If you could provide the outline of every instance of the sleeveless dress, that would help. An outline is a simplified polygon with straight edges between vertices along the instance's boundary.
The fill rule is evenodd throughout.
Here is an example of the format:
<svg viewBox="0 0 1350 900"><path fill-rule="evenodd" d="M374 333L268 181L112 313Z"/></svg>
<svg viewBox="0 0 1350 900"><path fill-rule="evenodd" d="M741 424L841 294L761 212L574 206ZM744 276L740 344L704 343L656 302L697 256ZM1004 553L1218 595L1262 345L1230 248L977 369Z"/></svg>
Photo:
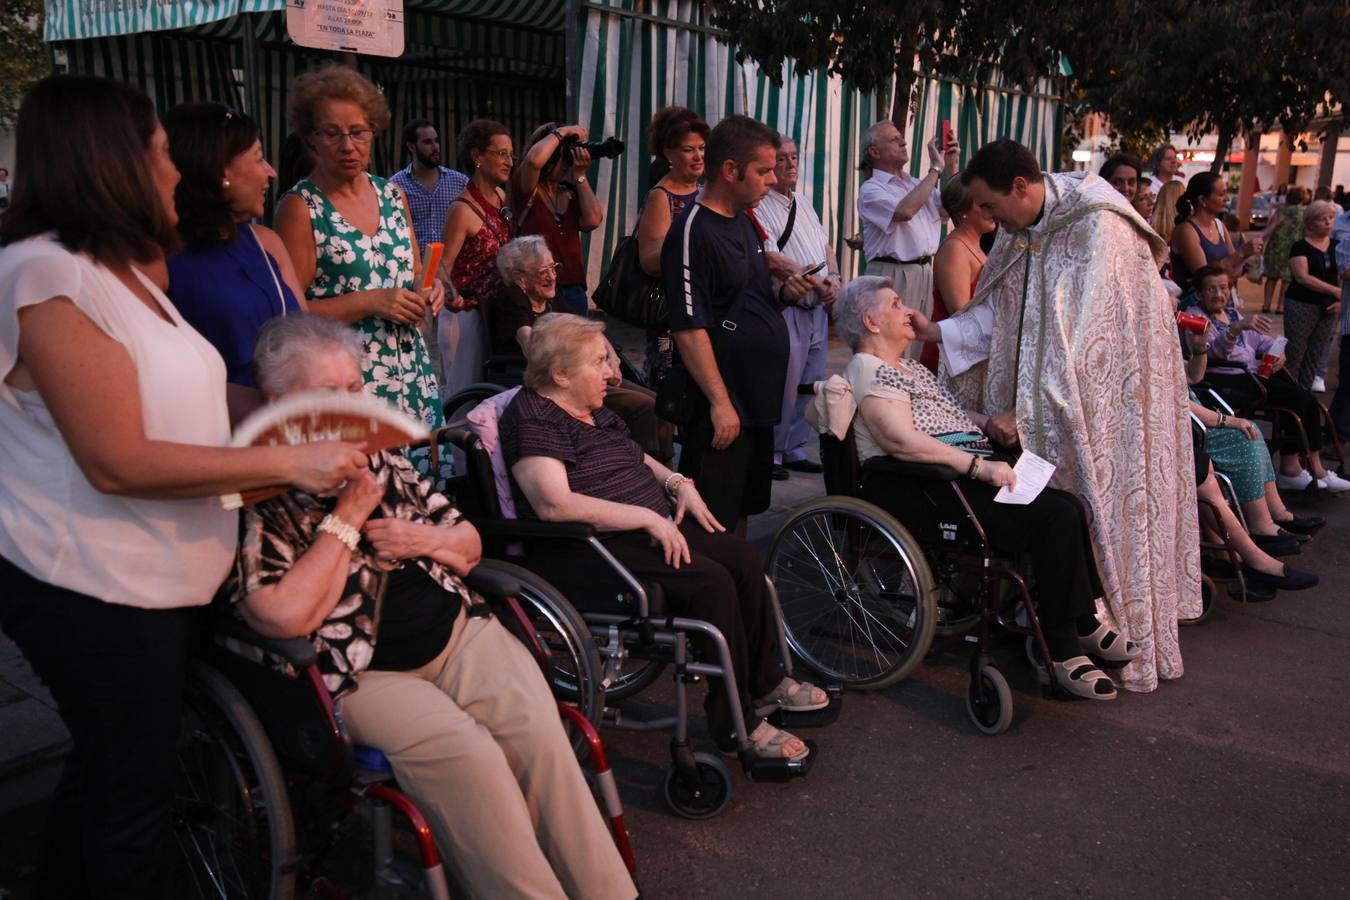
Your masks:
<svg viewBox="0 0 1350 900"><path fill-rule="evenodd" d="M939 364L940 356L936 343L926 343L920 355L920 363L935 375L939 374ZM949 317L948 307L935 281L933 292L933 308L931 321L935 323ZM956 239L974 258L979 259L975 252L965 241L958 237L953 236L949 239ZM978 283L979 274L978 270L970 283L970 291L972 299Z"/></svg>
<svg viewBox="0 0 1350 900"><path fill-rule="evenodd" d="M329 298L360 291L397 287L412 289L415 281L411 231L399 190L384 179L368 176L379 197L380 221L377 233L368 236L347 221L318 188L306 178L290 190L307 204L316 245L316 271L307 291L308 299L318 304ZM377 316L369 316L351 324L366 345L363 373L367 393L389 402L433 430L444 423L436 375L419 328ZM452 475L449 455L444 458L440 473L432 473L429 454L425 449L408 454L420 473L434 480Z"/></svg>
<svg viewBox="0 0 1350 900"><path fill-rule="evenodd" d="M648 332L644 368L644 375L648 386L654 387L673 364L674 352L674 339L668 327L667 327ZM683 194L676 194L661 186L656 186L667 195L672 224L688 205L694 202L700 194L698 190Z"/></svg>
<svg viewBox="0 0 1350 900"><path fill-rule="evenodd" d="M466 238L454 262L450 275L453 285L465 298L465 309L472 309L495 298L502 285L502 277L496 265L496 257L502 246L511 240L511 227L499 210L491 206L472 183L463 192L456 202L465 202L466 197L474 201L471 205L482 223L477 233Z"/></svg>
<svg viewBox="0 0 1350 900"><path fill-rule="evenodd" d="M1290 254L1293 244L1303 236L1304 207L1298 205L1288 204L1280 208L1278 215L1279 219L1269 238L1264 250L1264 272L1267 277L1288 282L1293 279L1289 264Z"/></svg>

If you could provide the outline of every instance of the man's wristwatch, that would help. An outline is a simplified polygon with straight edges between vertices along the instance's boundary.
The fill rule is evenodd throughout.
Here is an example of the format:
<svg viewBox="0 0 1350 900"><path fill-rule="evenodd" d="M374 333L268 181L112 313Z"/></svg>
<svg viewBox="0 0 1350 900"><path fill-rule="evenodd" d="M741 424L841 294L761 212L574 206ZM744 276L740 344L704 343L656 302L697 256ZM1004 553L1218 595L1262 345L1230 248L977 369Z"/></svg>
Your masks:
<svg viewBox="0 0 1350 900"><path fill-rule="evenodd" d="M575 178L575 183L579 185L580 184L585 184L587 181L585 175L580 175Z"/></svg>
<svg viewBox="0 0 1350 900"><path fill-rule="evenodd" d="M942 171L942 166L934 164L929 167L929 173L935 173L940 174Z"/></svg>

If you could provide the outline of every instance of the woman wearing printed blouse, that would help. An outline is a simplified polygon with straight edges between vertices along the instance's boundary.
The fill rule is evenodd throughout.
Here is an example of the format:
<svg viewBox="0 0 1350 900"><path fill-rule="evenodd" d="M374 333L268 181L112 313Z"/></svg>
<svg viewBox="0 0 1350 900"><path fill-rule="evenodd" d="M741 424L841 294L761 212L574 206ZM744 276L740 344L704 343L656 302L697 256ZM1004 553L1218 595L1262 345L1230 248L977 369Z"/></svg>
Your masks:
<svg viewBox="0 0 1350 900"><path fill-rule="evenodd" d="M383 751L401 785L428 815L438 844L470 897L583 897L631 900L637 892L581 773L546 682L528 650L489 614L461 580L478 562L482 546L475 528L400 455L380 453L334 497L297 490L251 507L245 513L235 596L241 616L260 633L277 638L309 637L316 647L323 677L354 740ZM301 315L272 320L261 332L254 356L259 385L270 401L290 392L311 390L362 391L361 348L351 332L330 320Z"/></svg>
<svg viewBox="0 0 1350 900"><path fill-rule="evenodd" d="M281 199L275 224L292 260L299 283L305 288L311 312L349 324L362 336L365 348L363 375L368 393L386 400L433 430L443 422L438 383L420 328L428 313L439 312L445 291L437 279L427 296L418 293L419 250L411 235L411 214L398 187L367 173L373 138L389 124L390 111L379 89L353 69L332 64L303 74L290 85L288 119L291 129L306 140L316 159L312 172ZM431 474L428 453L413 456L421 472Z"/></svg>
<svg viewBox="0 0 1350 900"><path fill-rule="evenodd" d="M994 547L1005 552L1030 552L1037 578L1036 607L1052 659L1052 683L1070 696L1095 700L1114 700L1117 690L1099 666L1123 666L1139 655L1139 648L1096 617L1096 601L1103 593L1088 538L1085 515L1078 501L1065 492L1047 488L1028 506L993 503L999 487L1014 487L1016 478L1008 464L991 459L992 447L974 415L962 410L925 367L901 356L915 336L911 320L915 312L905 306L886 278L864 275L845 287L834 311L836 329L856 353L844 373L858 406L853 425L860 462L886 454L907 461L943 465L967 474L962 490ZM902 509L911 498L901 495L898 480L864 469L864 496L886 509Z"/></svg>

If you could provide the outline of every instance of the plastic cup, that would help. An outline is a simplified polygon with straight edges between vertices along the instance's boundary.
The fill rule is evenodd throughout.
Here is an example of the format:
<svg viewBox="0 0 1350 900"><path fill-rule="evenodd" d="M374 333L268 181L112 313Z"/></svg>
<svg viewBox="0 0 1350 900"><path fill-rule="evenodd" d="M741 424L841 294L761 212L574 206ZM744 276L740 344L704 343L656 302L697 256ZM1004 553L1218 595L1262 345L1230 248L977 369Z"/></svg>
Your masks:
<svg viewBox="0 0 1350 900"><path fill-rule="evenodd" d="M1278 336L1273 341L1263 357L1262 364L1259 371L1260 377L1267 378L1272 374L1274 365L1277 359L1284 355L1288 340L1283 336Z"/></svg>
<svg viewBox="0 0 1350 900"><path fill-rule="evenodd" d="M1179 328L1185 331L1196 333L1205 333L1209 323L1206 317L1199 315L1182 311L1178 311L1176 321Z"/></svg>

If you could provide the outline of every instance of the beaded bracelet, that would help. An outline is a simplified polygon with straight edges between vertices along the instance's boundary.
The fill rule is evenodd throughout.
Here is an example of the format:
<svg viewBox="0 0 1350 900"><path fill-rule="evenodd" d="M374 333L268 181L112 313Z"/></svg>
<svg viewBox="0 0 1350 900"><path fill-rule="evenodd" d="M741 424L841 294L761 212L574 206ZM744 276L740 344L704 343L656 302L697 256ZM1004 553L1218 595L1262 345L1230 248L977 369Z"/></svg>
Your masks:
<svg viewBox="0 0 1350 900"><path fill-rule="evenodd" d="M686 482L693 483L693 481L680 473L676 472L667 477L664 483L664 490L671 499L676 499L681 485Z"/></svg>
<svg viewBox="0 0 1350 900"><path fill-rule="evenodd" d="M318 526L320 532L331 534L343 543L352 552L356 551L360 537L358 530L335 515L330 514L325 516Z"/></svg>

